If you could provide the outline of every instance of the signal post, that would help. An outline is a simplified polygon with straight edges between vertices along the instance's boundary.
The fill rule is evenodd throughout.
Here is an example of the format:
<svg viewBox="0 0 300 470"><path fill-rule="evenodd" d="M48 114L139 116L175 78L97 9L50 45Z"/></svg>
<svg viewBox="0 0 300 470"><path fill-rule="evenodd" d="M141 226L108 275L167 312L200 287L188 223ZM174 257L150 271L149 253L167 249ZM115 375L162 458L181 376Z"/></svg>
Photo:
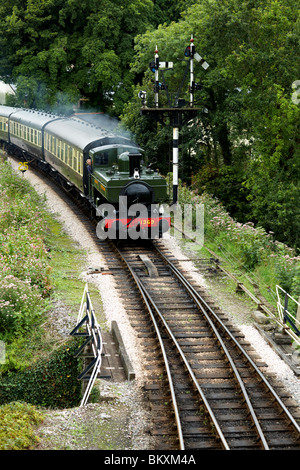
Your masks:
<svg viewBox="0 0 300 470"><path fill-rule="evenodd" d="M141 114L154 116L157 121L165 124L166 117L170 119L170 124L173 128L173 204L177 204L178 200L178 177L179 155L179 130L184 123L196 116L200 108L194 108L194 92L202 87L194 81L194 58L198 61L206 71L209 65L195 50L193 35L190 41L190 45L185 48L185 57L188 57L187 65L182 82L177 92L173 102L170 97L167 84L165 80L163 71L173 69L173 62L160 62L159 59L157 45L156 47L154 59L150 64L150 70L155 73L154 94L154 108L150 108L146 106L146 92L142 91L138 93L142 101ZM190 71L190 86L189 84L190 97L189 106L186 106L185 100L179 98L188 70ZM159 91L165 90L169 106L164 108L159 108ZM159 69L162 74L162 82L159 81Z"/></svg>

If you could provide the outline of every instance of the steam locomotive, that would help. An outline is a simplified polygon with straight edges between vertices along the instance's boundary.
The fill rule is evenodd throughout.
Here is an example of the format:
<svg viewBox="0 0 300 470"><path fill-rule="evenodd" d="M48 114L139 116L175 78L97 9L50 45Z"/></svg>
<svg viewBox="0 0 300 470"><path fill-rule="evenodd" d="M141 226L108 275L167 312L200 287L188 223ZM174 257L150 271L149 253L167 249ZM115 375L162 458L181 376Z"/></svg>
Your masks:
<svg viewBox="0 0 300 470"><path fill-rule="evenodd" d="M171 219L163 214L163 204L168 201L166 182L145 160L142 149L129 139L102 128L91 125L77 118L69 118L28 109L0 106L0 140L7 150L22 161L33 161L56 179L64 189L74 193L89 206L99 220L97 232L100 238L152 238L161 237L169 228Z"/></svg>

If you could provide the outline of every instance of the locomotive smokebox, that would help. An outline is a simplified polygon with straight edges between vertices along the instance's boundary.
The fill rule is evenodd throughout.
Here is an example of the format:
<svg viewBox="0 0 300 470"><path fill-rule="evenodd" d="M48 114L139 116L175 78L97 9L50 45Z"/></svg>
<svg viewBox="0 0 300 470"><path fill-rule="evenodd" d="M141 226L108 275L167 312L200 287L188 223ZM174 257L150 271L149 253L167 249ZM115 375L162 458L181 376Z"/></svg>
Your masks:
<svg viewBox="0 0 300 470"><path fill-rule="evenodd" d="M126 186L122 192L122 195L127 197L127 205L128 207L134 204L139 203L148 205L154 202L154 195L153 191L150 186L146 183L141 181L135 181L130 183Z"/></svg>

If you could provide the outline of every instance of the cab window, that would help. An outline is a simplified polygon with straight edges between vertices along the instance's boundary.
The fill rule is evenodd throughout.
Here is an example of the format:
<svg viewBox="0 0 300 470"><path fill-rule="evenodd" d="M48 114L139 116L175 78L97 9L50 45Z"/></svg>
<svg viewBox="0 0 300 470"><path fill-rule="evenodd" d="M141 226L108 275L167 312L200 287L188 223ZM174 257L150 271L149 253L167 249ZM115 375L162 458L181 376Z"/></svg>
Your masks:
<svg viewBox="0 0 300 470"><path fill-rule="evenodd" d="M132 153L138 153L138 149L134 147L129 147L131 148L120 146L116 146L118 147L107 148L101 152L101 151L94 154L93 158L93 162L94 166L111 166L115 164L118 164L118 156L123 153L127 151L131 152Z"/></svg>
<svg viewBox="0 0 300 470"><path fill-rule="evenodd" d="M96 166L100 166L107 165L108 163L108 152L106 151L100 153L95 155L94 160L94 165Z"/></svg>

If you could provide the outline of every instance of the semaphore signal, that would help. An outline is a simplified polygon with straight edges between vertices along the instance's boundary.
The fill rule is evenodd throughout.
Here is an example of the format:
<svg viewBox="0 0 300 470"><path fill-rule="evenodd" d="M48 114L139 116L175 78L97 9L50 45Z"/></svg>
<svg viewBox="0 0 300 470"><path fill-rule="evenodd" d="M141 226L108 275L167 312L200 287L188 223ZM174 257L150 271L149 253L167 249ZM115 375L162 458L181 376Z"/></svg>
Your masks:
<svg viewBox="0 0 300 470"><path fill-rule="evenodd" d="M164 122L165 116L168 116L173 129L173 204L177 204L178 200L178 152L179 130L185 119L190 119L196 115L200 108L194 108L194 92L202 88L200 84L195 82L194 77L194 59L202 66L204 70L208 70L209 64L196 52L195 48L193 36L191 36L190 43L186 48L184 54L188 59L187 64L182 81L178 89L173 104L171 101L167 84L164 77L163 71L173 69L173 62L163 61L159 61L158 49L156 45L154 60L150 62L149 66L151 71L155 74L154 85L154 108L150 108L146 106L146 91L140 91L138 96L142 99L142 105L141 114L154 115L157 121ZM190 95L189 106L186 106L185 100L179 98L185 80L188 73L188 69L190 73L189 94ZM159 108L159 92L163 90L166 92L169 108ZM162 73L162 81L159 81L159 73L160 69Z"/></svg>

